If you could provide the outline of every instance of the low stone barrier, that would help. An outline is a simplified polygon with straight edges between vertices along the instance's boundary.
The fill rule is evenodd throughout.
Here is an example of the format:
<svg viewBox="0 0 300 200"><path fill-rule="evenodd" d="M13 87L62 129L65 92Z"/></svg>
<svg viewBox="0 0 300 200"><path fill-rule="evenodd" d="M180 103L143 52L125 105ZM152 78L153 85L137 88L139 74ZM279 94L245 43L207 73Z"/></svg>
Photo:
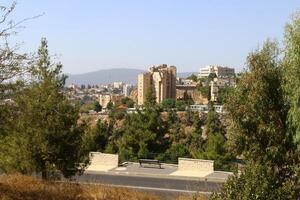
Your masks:
<svg viewBox="0 0 300 200"><path fill-rule="evenodd" d="M90 164L86 170L87 171L108 171L117 167L118 167L118 155L116 154L110 154L98 152L90 152Z"/></svg>
<svg viewBox="0 0 300 200"><path fill-rule="evenodd" d="M200 177L204 177L214 172L214 161L212 160L192 159L186 158L178 158L178 170L171 174L171 175L180 176L187 176Z"/></svg>

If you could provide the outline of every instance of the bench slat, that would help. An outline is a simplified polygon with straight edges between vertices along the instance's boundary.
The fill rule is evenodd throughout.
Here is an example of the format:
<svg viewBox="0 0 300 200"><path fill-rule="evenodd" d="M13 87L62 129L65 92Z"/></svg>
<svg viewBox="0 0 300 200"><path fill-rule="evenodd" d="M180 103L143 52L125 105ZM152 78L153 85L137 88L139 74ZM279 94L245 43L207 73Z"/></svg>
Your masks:
<svg viewBox="0 0 300 200"><path fill-rule="evenodd" d="M156 164L160 167L158 168L161 168L161 162L160 164L159 160L145 159L139 159L140 166L142 166L142 163L152 164Z"/></svg>

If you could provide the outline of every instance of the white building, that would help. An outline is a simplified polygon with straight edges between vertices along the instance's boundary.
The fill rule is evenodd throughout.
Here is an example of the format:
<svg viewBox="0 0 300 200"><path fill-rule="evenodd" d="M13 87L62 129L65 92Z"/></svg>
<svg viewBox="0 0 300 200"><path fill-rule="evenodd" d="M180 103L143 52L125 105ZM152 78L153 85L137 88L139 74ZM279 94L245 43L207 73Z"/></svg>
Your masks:
<svg viewBox="0 0 300 200"><path fill-rule="evenodd" d="M235 76L235 72L234 68L225 67L210 65L207 66L202 68L201 67L198 76L200 78L205 78L209 76L209 74L214 73L215 73L217 77L231 77Z"/></svg>
<svg viewBox="0 0 300 200"><path fill-rule="evenodd" d="M123 87L123 94L125 97L129 96L132 90L133 90L133 86L130 84L124 84Z"/></svg>
<svg viewBox="0 0 300 200"><path fill-rule="evenodd" d="M113 82L113 88L118 89L122 89L124 84L123 82Z"/></svg>

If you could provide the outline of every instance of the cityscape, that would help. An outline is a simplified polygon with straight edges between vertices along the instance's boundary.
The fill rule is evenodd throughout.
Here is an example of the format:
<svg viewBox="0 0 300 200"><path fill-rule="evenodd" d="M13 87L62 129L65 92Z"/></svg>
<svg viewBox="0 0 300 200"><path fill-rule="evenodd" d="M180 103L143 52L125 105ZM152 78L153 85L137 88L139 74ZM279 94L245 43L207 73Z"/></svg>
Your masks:
<svg viewBox="0 0 300 200"><path fill-rule="evenodd" d="M300 200L300 3L293 0L264 2L258 0L241 2L232 0L207 2L194 0L188 1L167 0L139 1L37 1L31 0L18 2L9 0L0 3L0 200L69 200L290 200Z"/></svg>
<svg viewBox="0 0 300 200"><path fill-rule="evenodd" d="M71 84L66 87L67 93L71 101L79 101L83 104L91 104L95 102L99 102L101 109L100 114L108 113L107 107L111 104L116 107L122 109L126 109L126 112L132 112L145 103L147 94L151 89L156 102L159 104L165 101L174 100L185 102L189 102L186 106L193 110L204 111L208 111L207 102L213 102L217 105L222 106L224 92L234 86L235 88L237 76L234 68L209 65L205 67L200 68L199 73L193 73L186 77L185 78L177 77L176 68L177 67L164 65L153 66L149 67L149 71L138 75L137 82L135 85L123 82L114 82L101 85L82 85ZM92 114L98 111L91 109L85 111ZM187 108L180 106L179 111L185 110ZM129 105L123 102L128 101L133 102Z"/></svg>

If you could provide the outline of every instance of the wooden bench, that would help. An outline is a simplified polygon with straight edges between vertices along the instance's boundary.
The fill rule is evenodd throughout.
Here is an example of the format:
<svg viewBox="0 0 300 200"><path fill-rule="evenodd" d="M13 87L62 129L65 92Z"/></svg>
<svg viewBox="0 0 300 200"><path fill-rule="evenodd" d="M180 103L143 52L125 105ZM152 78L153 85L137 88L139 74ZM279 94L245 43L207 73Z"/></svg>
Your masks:
<svg viewBox="0 0 300 200"><path fill-rule="evenodd" d="M142 163L151 164L158 165L161 170L161 162L160 164L159 160L145 159L139 159L140 168L141 166L142 168Z"/></svg>

